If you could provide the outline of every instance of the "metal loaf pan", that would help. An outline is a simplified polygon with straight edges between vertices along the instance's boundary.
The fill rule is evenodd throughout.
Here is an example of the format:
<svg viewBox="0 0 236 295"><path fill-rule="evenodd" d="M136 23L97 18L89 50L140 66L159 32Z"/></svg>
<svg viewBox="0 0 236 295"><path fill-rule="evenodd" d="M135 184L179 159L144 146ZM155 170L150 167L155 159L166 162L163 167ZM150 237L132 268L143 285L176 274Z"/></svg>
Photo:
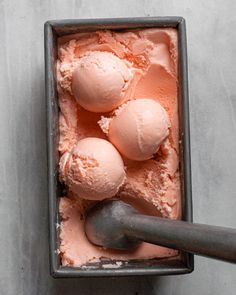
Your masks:
<svg viewBox="0 0 236 295"><path fill-rule="evenodd" d="M180 137L180 162L181 182L182 204L182 219L187 221L192 222L191 172L190 145L189 110L188 85L187 62L187 49L185 20L181 17L150 17L146 18L135 18L67 20L56 20L45 22L45 73L47 114L48 166L49 228L50 262L51 275L56 278L61 277L99 277L147 275L172 275L189 273L193 271L193 255L187 253L181 252L179 257L164 259L156 259L131 261L115 269L109 269L104 267L103 263L91 265L89 268L67 267L60 266L60 258L57 252L59 244L59 231L57 226L60 221L58 210L58 201L61 194L61 187L58 177L58 154L57 150L59 133L58 128L58 113L59 115L56 81L56 75L55 66L57 58L57 38L61 36L82 32L106 29L118 30L127 29L157 27L172 27L178 29L178 49L179 53L178 72L178 89Z"/></svg>

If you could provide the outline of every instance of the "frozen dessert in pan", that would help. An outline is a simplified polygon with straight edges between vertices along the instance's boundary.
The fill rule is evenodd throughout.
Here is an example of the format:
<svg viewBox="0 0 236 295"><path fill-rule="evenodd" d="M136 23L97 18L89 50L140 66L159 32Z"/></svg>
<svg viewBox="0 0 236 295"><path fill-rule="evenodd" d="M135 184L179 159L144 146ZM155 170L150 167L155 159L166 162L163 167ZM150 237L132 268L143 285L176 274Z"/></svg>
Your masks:
<svg viewBox="0 0 236 295"><path fill-rule="evenodd" d="M128 102L122 109L118 110L114 117L107 123L104 117L98 122L105 133L107 133L110 141L120 152L124 156L131 160L142 161L152 158L157 152L164 139L166 139L169 133L170 123L167 113L163 107L157 102L151 99L136 99Z"/></svg>
<svg viewBox="0 0 236 295"><path fill-rule="evenodd" d="M61 217L60 230L60 245L59 249L62 265L81 266L107 259L122 261L137 259L148 259L178 256L178 251L146 243L131 251L115 251L92 245L87 239L84 232L84 219L89 208L101 200L114 197L119 198L131 204L140 211L145 214L174 219L181 218L181 207L179 165L179 130L177 90L178 86L177 67L178 60L177 41L177 31L172 28L151 28L126 31L115 31L103 30L60 37L58 43L57 80L60 112L59 117L59 126L60 136L58 149L60 156L59 170L60 180L66 185L66 192L60 198L59 208Z"/></svg>
<svg viewBox="0 0 236 295"><path fill-rule="evenodd" d="M61 169L61 175L71 191L78 195L80 198L92 200L100 200L112 197L116 194L124 182L125 178L124 164L120 155L113 145L104 139L88 137L81 140L75 146L70 153L65 153L61 159Z"/></svg>
<svg viewBox="0 0 236 295"><path fill-rule="evenodd" d="M72 80L72 89L76 99L79 104L88 111L97 112L107 112L111 111L120 105L125 98L125 92L132 76L131 72L124 62L115 55L110 52L98 51L99 52L93 51L84 56L79 59L78 65L73 73Z"/></svg>

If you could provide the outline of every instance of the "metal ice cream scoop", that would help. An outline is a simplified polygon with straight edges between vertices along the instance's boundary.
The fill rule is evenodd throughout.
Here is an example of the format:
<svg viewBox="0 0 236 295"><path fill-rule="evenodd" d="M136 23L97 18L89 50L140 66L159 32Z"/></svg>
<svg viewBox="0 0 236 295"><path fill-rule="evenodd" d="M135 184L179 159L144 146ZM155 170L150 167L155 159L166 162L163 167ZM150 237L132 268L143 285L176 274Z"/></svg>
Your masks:
<svg viewBox="0 0 236 295"><path fill-rule="evenodd" d="M130 205L118 199L111 199L97 203L88 213L85 223L85 231L88 238L93 244L113 249L126 250L137 247L142 241L188 252L199 255L206 256L232 262L236 262L236 229L200 224L195 224L182 221L171 220L163 218L142 215Z"/></svg>

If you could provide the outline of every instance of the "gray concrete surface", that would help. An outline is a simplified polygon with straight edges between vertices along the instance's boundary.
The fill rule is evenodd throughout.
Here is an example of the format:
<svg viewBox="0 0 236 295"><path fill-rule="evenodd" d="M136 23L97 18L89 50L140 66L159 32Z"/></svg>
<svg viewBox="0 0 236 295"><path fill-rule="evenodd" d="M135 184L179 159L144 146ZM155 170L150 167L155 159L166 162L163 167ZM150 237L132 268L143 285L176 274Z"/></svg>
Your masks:
<svg viewBox="0 0 236 295"><path fill-rule="evenodd" d="M45 130L46 124L44 90L43 23L49 19L72 18L181 15L187 19L188 41L192 148L192 163L194 214L194 221L198 222L236 227L235 209L236 201L236 42L235 28L236 24L236 1L209 1L131 0L110 1L100 0L60 1L0 0L0 63L1 67L0 84L0 97L1 101L0 116L0 220L1 224L0 237L0 295L30 295L119 294L174 294L178 295L191 294L230 294L234 295L236 291L236 265L195 257L195 270L191 275L171 277L107 279L80 279L54 280L49 276L48 255L46 164L46 143Z"/></svg>

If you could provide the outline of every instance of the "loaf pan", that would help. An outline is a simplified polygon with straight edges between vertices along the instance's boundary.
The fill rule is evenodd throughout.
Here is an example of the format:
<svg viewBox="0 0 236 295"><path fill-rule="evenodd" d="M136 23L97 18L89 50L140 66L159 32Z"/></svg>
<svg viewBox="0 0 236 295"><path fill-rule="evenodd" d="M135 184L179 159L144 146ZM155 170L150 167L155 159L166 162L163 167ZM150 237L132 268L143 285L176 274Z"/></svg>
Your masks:
<svg viewBox="0 0 236 295"><path fill-rule="evenodd" d="M182 219L192 223L191 169L190 147L189 108L188 85L187 60L187 53L186 30L185 20L181 17L153 17L149 18L88 19L78 20L57 20L47 21L44 28L45 52L45 73L46 95L47 125L48 179L49 222L50 273L54 278L63 277L69 278L76 277L105 277L147 275L171 275L184 274L192 272L194 266L193 255L181 251L179 257L156 259L131 261L115 269L110 269L104 266L104 262L94 264L87 267L66 267L61 265L60 258L58 254L59 242L59 228L60 218L58 208L58 204L61 193L61 185L58 178L58 165L59 157L57 149L58 145L59 131L58 117L59 113L56 77L57 44L57 38L66 35L83 32L107 29L116 30L142 28L169 28L167 27L176 28L178 32L178 94L180 138L180 164L181 186L182 208Z"/></svg>

